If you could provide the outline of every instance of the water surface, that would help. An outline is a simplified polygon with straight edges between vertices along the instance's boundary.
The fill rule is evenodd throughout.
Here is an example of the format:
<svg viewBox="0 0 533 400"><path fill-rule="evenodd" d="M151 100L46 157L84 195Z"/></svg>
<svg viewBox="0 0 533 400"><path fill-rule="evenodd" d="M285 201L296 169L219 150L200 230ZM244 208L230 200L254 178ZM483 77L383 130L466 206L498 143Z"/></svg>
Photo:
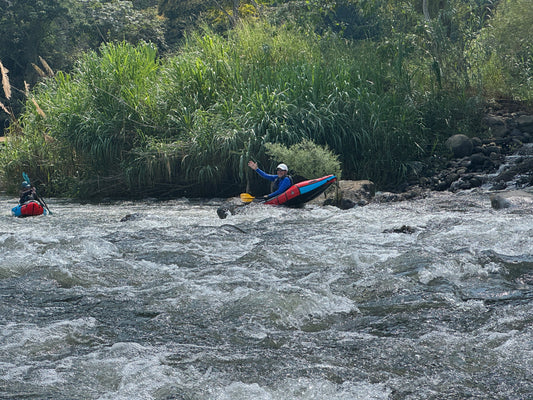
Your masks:
<svg viewBox="0 0 533 400"><path fill-rule="evenodd" d="M0 287L0 399L330 399L533 399L533 211L526 206L494 211L485 192L457 193L438 193L421 200L367 206L344 211L330 207L309 207L299 210L261 206L248 207L222 221L215 214L220 201L125 202L90 205L52 199L47 202L54 214L18 220L8 214L17 199L0 196ZM404 225L414 229L414 233L393 233Z"/></svg>

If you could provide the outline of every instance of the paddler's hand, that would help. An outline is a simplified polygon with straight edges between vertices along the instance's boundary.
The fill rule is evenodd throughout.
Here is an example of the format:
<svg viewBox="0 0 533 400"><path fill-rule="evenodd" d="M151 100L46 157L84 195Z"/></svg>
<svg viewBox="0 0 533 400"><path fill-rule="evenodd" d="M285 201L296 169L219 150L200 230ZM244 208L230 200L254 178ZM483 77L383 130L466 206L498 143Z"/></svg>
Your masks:
<svg viewBox="0 0 533 400"><path fill-rule="evenodd" d="M256 169L257 171L258 166L256 162L250 160L248 163L248 166L255 171Z"/></svg>

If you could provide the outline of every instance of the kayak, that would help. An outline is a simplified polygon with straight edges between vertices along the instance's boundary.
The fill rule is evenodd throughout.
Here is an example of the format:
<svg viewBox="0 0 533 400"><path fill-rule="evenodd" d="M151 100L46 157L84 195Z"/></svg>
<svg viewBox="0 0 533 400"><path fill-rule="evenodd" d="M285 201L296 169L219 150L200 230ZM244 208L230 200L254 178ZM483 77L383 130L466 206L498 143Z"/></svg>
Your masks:
<svg viewBox="0 0 533 400"><path fill-rule="evenodd" d="M316 198L321 194L337 180L336 175L328 175L320 178L299 182L291 186L283 193L266 201L259 201L260 204L275 205L280 205L294 208L303 206L306 203ZM255 197L243 192L240 199L246 203L242 205L236 205L232 204L224 205L217 209L218 218L224 219L229 215L235 213L244 206L251 204Z"/></svg>
<svg viewBox="0 0 533 400"><path fill-rule="evenodd" d="M21 217L36 216L46 214L46 212L42 205L35 201L30 201L22 205L18 205L12 208L12 215L17 217Z"/></svg>
<svg viewBox="0 0 533 400"><path fill-rule="evenodd" d="M300 182L293 185L283 193L264 202L263 204L276 205L282 205L290 207L299 207L308 202L314 199L324 192L330 185L337 181L337 177L334 175L329 175L315 179Z"/></svg>

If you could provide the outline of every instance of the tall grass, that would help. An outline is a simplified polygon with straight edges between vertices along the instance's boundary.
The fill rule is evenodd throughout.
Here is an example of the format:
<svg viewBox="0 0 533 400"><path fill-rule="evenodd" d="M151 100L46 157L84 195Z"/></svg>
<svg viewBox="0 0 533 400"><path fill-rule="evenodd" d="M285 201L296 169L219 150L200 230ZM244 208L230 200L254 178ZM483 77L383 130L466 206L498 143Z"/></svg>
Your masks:
<svg viewBox="0 0 533 400"><path fill-rule="evenodd" d="M171 195L210 196L234 194L257 179L246 166L247 159L255 159L267 170L280 160L270 160L264 145L275 142L288 147L306 140L328 147L339 157L344 177L350 179L371 179L383 188L393 188L403 181L412 162L427 155L440 132L430 132L425 105L438 108L443 97L426 96L431 87L415 77L418 72L407 62L412 49L399 39L395 43L384 46L368 41L349 44L333 35L318 36L264 23L244 23L223 37L207 29L191 34L177 54L159 60L152 45L109 44L85 56L71 74L58 73L34 90L35 99L45 113L43 118L30 102L22 119L27 136L19 140L30 141L40 133L45 133L54 139L53 143L42 143L40 155L58 183L49 187L58 194L66 193L60 177L75 195ZM10 156L23 164L29 160L12 150L0 158L0 164L5 165Z"/></svg>
<svg viewBox="0 0 533 400"><path fill-rule="evenodd" d="M513 98L527 102L530 106L533 105L533 31L531 27L533 23L533 8L530 0L501 0L491 18L491 24L483 29L472 43L470 50L472 57L472 72L482 83L483 90L487 96Z"/></svg>

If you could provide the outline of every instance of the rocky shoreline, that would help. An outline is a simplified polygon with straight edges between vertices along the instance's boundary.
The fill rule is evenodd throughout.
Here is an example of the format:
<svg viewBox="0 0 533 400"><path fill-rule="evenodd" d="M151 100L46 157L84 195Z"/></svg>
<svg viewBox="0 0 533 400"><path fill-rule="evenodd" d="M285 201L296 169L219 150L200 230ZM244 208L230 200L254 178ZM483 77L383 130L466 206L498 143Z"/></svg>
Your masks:
<svg viewBox="0 0 533 400"><path fill-rule="evenodd" d="M369 181L340 181L337 190L327 193L326 198L316 199L315 204L334 205L344 209L365 205L371 202L382 202L403 201L423 197L432 191L449 191L453 192L478 188L484 189L493 194L492 199L497 198L496 193L528 189L533 186L533 114L508 107L489 110L483 120L483 128L488 132L485 139L458 134L449 138L446 144L452 158L445 160L440 159L428 160L427 165L415 166L404 189L399 193L384 192L376 193L375 185ZM492 201L493 208L505 208L508 203L502 194L501 201Z"/></svg>
<svg viewBox="0 0 533 400"><path fill-rule="evenodd" d="M494 209L510 208L515 203L527 208L533 207L533 112L523 111L520 104L511 101L503 105L497 104L487 112L482 122L486 134L484 139L459 134L451 136L446 143L451 156L445 159L435 158L415 164L403 190L396 192L377 192L375 184L367 180L352 181L341 180L322 195L306 204L337 206L343 210L372 203L382 203L404 201L427 197L430 192L456 191L477 189L486 192ZM230 199L216 211L221 219L238 211L244 206L238 199Z"/></svg>

